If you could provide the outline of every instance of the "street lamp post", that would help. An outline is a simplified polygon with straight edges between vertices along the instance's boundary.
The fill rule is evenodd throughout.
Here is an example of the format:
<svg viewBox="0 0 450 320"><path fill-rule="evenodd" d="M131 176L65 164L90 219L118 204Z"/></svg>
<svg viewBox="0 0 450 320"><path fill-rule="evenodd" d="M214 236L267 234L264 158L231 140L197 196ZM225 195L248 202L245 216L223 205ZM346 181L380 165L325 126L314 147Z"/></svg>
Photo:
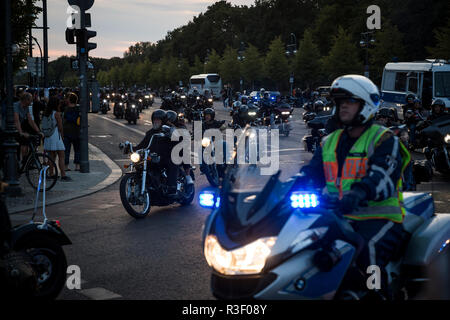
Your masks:
<svg viewBox="0 0 450 320"><path fill-rule="evenodd" d="M361 33L361 37L360 44L361 47L366 49L365 56L365 70L364 74L368 79L370 75L369 68L369 48L373 46L375 44L374 31L368 31L370 32L365 32Z"/></svg>
<svg viewBox="0 0 450 320"><path fill-rule="evenodd" d="M6 126L5 130L6 138L3 143L3 147L5 151L4 170L4 179L8 186L6 192L12 195L21 195L21 190L18 179L17 170L18 161L17 160L17 155L18 145L15 139L18 133L14 121L13 96L13 69L12 46L11 7L11 0L3 1L4 7L4 27L6 59L6 73L5 77L6 83Z"/></svg>
<svg viewBox="0 0 450 320"><path fill-rule="evenodd" d="M294 33L291 33L290 36L290 42L287 46L287 49L286 54L288 57L293 56L297 53L297 41L296 37ZM289 78L290 86L290 94L292 95L293 90L294 78L294 72L292 71L290 75L290 80Z"/></svg>
<svg viewBox="0 0 450 320"><path fill-rule="evenodd" d="M245 44L242 40L240 43L240 46L238 52L238 59L240 62L244 61L245 57L244 54L245 48ZM242 94L243 88L243 79L241 74L240 79L240 91Z"/></svg>

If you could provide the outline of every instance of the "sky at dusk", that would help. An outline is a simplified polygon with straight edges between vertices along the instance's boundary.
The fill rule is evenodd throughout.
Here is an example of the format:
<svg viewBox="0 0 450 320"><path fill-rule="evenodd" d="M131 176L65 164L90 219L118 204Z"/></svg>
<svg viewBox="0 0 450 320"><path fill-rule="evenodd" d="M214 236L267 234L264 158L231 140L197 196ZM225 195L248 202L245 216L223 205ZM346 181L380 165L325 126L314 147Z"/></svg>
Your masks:
<svg viewBox="0 0 450 320"><path fill-rule="evenodd" d="M117 57L122 57L127 48L137 42L142 41L155 42L164 38L169 31L186 24L201 12L205 12L208 6L217 1L205 0L96 0L93 6L90 10L92 23L91 30L97 31L97 36L91 41L97 43L97 49L90 51L91 56L104 58ZM69 16L67 12L68 2L64 0L47 0L48 12L48 25L50 29L48 34L49 48L49 60L54 60L62 55L75 55L75 45L66 44L65 37L66 21ZM255 0L228 0L234 5L252 5ZM42 45L42 31L34 29L33 34ZM36 22L36 26L42 26L42 14ZM39 56L39 50L35 45L33 56ZM36 5L41 6L43 1L38 1Z"/></svg>

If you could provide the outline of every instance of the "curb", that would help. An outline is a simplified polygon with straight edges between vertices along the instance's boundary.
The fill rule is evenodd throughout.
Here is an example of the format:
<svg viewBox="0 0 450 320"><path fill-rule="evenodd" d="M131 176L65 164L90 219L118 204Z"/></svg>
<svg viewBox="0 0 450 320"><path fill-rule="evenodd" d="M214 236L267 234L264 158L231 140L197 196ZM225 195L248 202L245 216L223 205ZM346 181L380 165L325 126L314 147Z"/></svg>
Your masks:
<svg viewBox="0 0 450 320"><path fill-rule="evenodd" d="M120 167L114 162L104 153L100 149L93 145L89 143L89 151L94 154L104 162L107 167L111 170L111 173L102 181L96 185L87 189L71 192L63 196L57 197L53 199L46 199L46 206L47 206L67 201L83 197L95 193L104 189L118 181L122 175L122 171ZM9 214L14 214L24 212L29 210L34 209L34 204L31 205L27 204L28 205L18 206L12 209L8 209ZM42 207L42 202L41 200L37 207L40 208Z"/></svg>

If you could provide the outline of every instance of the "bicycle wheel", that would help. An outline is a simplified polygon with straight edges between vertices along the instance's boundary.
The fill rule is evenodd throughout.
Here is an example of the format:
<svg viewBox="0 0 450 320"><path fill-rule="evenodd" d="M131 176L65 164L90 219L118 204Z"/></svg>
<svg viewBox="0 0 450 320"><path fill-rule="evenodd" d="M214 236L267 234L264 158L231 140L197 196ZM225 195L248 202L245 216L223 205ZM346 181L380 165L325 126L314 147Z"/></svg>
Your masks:
<svg viewBox="0 0 450 320"><path fill-rule="evenodd" d="M44 165L47 165L54 168L54 174L52 178L49 174L50 170L50 167L47 171L46 180L46 191L48 191L56 184L58 175L58 170L56 165L54 161L51 157L46 154L40 153L36 153L30 157L26 164L25 169L26 176L28 181L33 188L37 189L39 181L40 170L42 169ZM43 181L41 187L41 191L43 191Z"/></svg>

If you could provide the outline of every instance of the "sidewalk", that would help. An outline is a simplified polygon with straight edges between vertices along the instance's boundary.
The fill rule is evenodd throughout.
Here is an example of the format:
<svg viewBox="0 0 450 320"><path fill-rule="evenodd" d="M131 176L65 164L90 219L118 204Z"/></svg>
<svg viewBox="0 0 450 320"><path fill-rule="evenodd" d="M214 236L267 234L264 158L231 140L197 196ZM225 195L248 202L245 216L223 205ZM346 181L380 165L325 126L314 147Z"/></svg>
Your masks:
<svg viewBox="0 0 450 320"><path fill-rule="evenodd" d="M91 194L101 190L116 182L122 175L122 171L118 165L113 162L110 158L99 149L93 145L89 144L89 159L90 173L81 173L76 171L68 171L66 175L71 177L73 181L67 182L58 179L56 184L51 190L46 192L46 205L49 205L70 200ZM36 190L31 187L27 181L24 174L20 179L23 196L19 197L6 197L6 204L10 214L31 210L34 208L34 203L36 195ZM42 192L40 192L38 207L42 207ZM73 149L71 155L70 168L73 170Z"/></svg>

